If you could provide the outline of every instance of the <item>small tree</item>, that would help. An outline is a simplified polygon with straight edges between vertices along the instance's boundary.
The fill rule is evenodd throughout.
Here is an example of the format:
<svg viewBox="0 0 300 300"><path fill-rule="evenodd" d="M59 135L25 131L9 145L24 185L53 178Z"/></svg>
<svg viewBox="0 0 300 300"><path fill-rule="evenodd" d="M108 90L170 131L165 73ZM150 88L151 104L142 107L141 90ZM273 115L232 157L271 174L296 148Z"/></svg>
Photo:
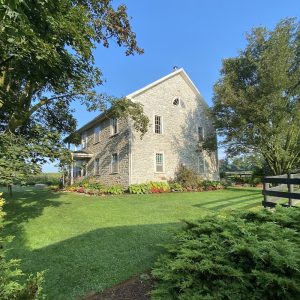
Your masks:
<svg viewBox="0 0 300 300"><path fill-rule="evenodd" d="M268 31L265 27L254 28L247 38L248 43L246 47L237 57L224 60L221 72L221 77L214 87L214 101L213 112L215 119L215 125L220 135L224 137L224 143L227 148L227 153L234 155L242 153L257 153L263 156L273 174L282 174L298 166L300 162L300 39L299 23L293 19L285 19L280 22L273 31Z"/></svg>
<svg viewBox="0 0 300 300"><path fill-rule="evenodd" d="M199 175L193 170L189 168L184 165L180 164L177 169L175 175L174 182L181 184L183 188L197 188L199 187L200 179Z"/></svg>

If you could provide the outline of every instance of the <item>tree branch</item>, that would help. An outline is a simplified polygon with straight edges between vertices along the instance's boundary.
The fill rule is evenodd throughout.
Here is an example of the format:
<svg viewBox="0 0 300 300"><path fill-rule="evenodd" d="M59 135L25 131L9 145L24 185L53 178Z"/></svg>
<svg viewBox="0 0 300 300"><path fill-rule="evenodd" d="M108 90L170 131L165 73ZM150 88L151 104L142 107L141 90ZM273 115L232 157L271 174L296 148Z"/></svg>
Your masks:
<svg viewBox="0 0 300 300"><path fill-rule="evenodd" d="M80 94L78 93L73 93L69 94L65 94L57 96L56 96L49 98L44 98L39 102L32 107L29 112L30 114L30 115L34 113L36 111L41 107L46 104L49 104L51 101L67 97L72 97Z"/></svg>
<svg viewBox="0 0 300 300"><path fill-rule="evenodd" d="M0 62L0 69L7 63L14 58L15 55L11 55L11 56L4 60L5 61Z"/></svg>

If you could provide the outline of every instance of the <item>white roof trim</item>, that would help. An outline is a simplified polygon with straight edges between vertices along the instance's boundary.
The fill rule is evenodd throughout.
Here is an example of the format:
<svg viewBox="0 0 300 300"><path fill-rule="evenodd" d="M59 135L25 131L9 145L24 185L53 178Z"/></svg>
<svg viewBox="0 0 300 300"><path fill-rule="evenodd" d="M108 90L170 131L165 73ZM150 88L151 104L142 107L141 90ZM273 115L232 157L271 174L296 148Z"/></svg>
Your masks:
<svg viewBox="0 0 300 300"><path fill-rule="evenodd" d="M182 67L181 71L182 69L181 75L182 73L183 77L190 86L193 89L195 93L199 95L202 103L208 108L209 108L208 104L207 103L200 92L197 88L193 82L184 70Z"/></svg>
<svg viewBox="0 0 300 300"><path fill-rule="evenodd" d="M138 90L126 96L126 98L133 100L132 97L133 98L148 90L153 87L154 87L167 80L179 74L182 76L182 77L194 92L200 96L201 103L207 108L209 107L197 88L190 78L184 70L185 69L181 68L179 69L174 71L165 76ZM93 124L97 122L103 117L107 116L107 112L101 114L90 121L75 131L79 133L84 131L85 130L90 128Z"/></svg>
<svg viewBox="0 0 300 300"><path fill-rule="evenodd" d="M170 78L178 74L184 70L181 68L177 70L176 70L165 76L140 89L126 96L128 98L132 98L140 94L153 87Z"/></svg>
<svg viewBox="0 0 300 300"><path fill-rule="evenodd" d="M204 99L195 85L187 74L182 67L181 69L176 70L165 76L138 90L126 96L127 98L131 99L154 87L167 80L179 74L180 74L187 83L194 91L194 92L200 96L202 104L203 103L207 108L208 106L208 105Z"/></svg>

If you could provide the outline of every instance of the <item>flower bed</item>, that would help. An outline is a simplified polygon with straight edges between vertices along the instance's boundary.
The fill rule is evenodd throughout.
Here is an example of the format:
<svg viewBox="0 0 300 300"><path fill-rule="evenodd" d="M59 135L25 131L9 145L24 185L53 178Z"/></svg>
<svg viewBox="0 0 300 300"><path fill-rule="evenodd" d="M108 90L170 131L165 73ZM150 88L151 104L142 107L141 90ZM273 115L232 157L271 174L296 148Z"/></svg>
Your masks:
<svg viewBox="0 0 300 300"><path fill-rule="evenodd" d="M84 180L71 186L66 186L65 190L71 192L75 192L90 195L116 195L125 193L136 194L164 193L175 192L193 192L210 191L225 188L219 181L212 181L206 180L199 182L198 187L188 188L183 187L180 183L174 182L169 183L165 182L152 182L140 184L134 184L130 185L127 189L120 185L114 185L108 186L92 180L88 180Z"/></svg>

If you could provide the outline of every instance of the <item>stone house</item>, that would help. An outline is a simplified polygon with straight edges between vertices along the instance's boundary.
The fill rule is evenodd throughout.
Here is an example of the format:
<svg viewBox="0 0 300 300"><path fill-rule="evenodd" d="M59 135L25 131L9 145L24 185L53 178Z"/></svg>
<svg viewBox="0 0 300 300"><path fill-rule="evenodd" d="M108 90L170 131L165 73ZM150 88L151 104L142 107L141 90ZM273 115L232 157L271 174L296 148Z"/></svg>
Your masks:
<svg viewBox="0 0 300 300"><path fill-rule="evenodd" d="M131 100L143 104L144 112L150 119L150 125L147 133L140 140L140 133L134 131L131 120L123 118L117 119L107 114L102 114L92 120L76 131L81 135L81 149L73 152L73 161L71 173L71 183L78 177L93 176L106 184L121 184L125 186L136 183L142 183L152 181L166 181L173 178L179 165L183 164L199 173L205 179L219 179L217 152L201 151L201 143L207 138L216 136L215 130L209 117L207 110L208 106L196 87L182 68L175 70L166 76L126 96Z"/></svg>

